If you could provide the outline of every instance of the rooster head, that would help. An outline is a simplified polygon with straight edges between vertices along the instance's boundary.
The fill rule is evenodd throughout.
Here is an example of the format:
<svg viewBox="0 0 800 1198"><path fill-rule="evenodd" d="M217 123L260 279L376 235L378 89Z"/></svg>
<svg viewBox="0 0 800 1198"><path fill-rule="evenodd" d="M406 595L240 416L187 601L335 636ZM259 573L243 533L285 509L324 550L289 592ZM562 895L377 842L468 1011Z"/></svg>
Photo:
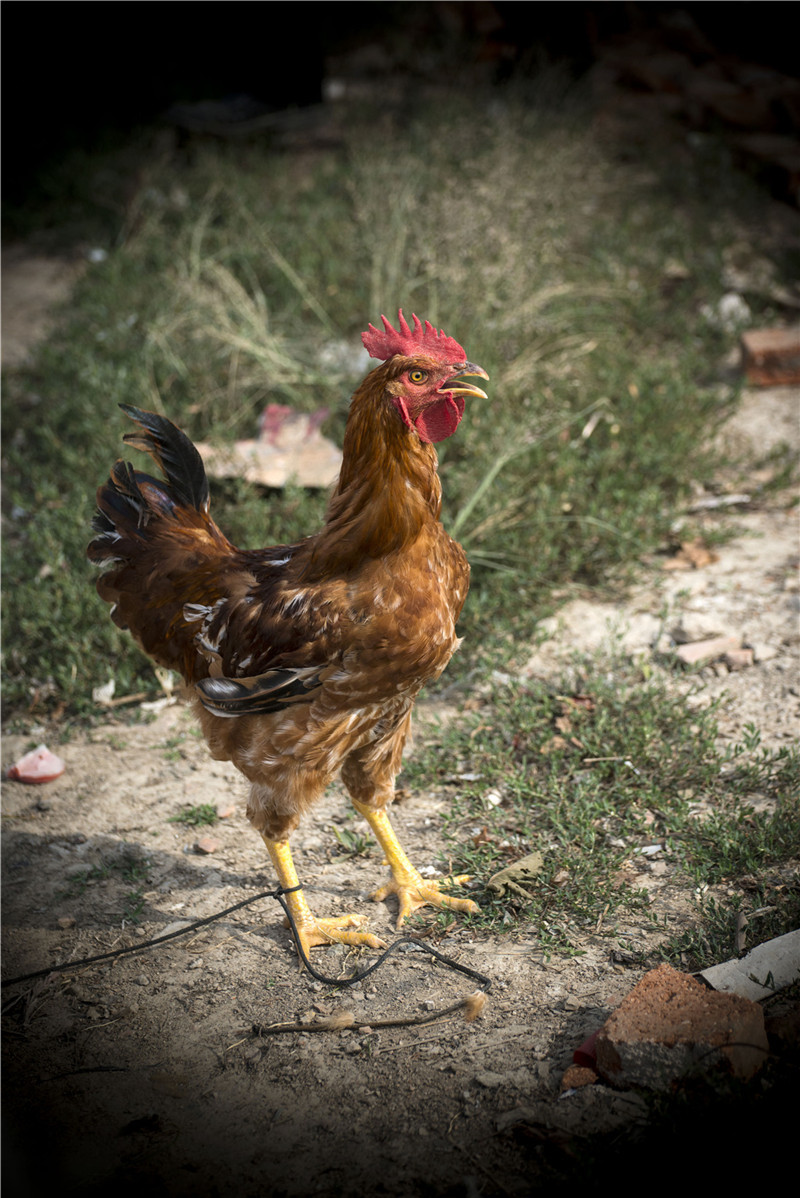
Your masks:
<svg viewBox="0 0 800 1198"><path fill-rule="evenodd" d="M454 433L463 415L466 396L489 398L479 387L461 381L463 376L489 377L484 369L468 361L464 349L453 339L413 315L413 327L408 326L401 309L398 314L399 329L394 328L385 316L380 317L385 328L381 332L371 324L362 335L362 341L371 357L385 361L386 382L385 391L404 423L416 432L422 441L430 443L443 440Z"/></svg>

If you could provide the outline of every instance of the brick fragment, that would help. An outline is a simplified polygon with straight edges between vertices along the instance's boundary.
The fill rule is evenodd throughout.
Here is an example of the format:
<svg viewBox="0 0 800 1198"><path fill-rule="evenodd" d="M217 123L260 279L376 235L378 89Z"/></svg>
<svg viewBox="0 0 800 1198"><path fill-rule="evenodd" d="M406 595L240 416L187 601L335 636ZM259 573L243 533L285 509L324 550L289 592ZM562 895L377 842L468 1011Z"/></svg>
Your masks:
<svg viewBox="0 0 800 1198"><path fill-rule="evenodd" d="M732 649L725 653L722 660L730 671L734 671L748 668L754 664L754 650L750 647L743 647L736 649Z"/></svg>
<svg viewBox="0 0 800 1198"><path fill-rule="evenodd" d="M779 328L746 331L741 337L742 363L748 382L758 385L800 385L800 327L787 329Z"/></svg>
<svg viewBox="0 0 800 1198"><path fill-rule="evenodd" d="M739 649L741 645L741 638L735 635L715 637L706 640L690 642L679 645L675 650L675 656L685 664L695 664L699 662L713 660L725 654Z"/></svg>
<svg viewBox="0 0 800 1198"><path fill-rule="evenodd" d="M762 1009L757 1003L739 996L710 990L694 978L664 964L646 974L605 1023L596 1040L597 1066L600 1076L617 1087L641 1086L666 1090L677 1078L690 1071L720 1068L742 1079L751 1077L766 1060L768 1045Z"/></svg>
<svg viewBox="0 0 800 1198"><path fill-rule="evenodd" d="M577 1089L587 1085L595 1084L599 1080L598 1075L593 1068L572 1064L565 1072L562 1078L560 1089L562 1093L571 1089Z"/></svg>
<svg viewBox="0 0 800 1198"><path fill-rule="evenodd" d="M194 851L199 854L206 855L213 853L219 849L219 841L210 836L202 836L194 843Z"/></svg>

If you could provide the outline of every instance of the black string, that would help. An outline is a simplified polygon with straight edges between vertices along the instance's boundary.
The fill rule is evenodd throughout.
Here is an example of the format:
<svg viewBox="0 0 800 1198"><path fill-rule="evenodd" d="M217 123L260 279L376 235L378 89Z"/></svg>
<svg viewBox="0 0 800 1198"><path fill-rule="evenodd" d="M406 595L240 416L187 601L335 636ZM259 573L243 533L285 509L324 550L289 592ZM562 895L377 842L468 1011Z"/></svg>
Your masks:
<svg viewBox="0 0 800 1198"><path fill-rule="evenodd" d="M239 902L210 916L198 919L183 927L165 935L158 936L148 941L89 957L56 965L2 981L2 988L8 986L102 961L119 957L163 944L219 920L232 913L267 897L278 899L283 894L301 890L301 885L286 889L279 887L273 891L266 891Z"/></svg>
<svg viewBox="0 0 800 1198"><path fill-rule="evenodd" d="M405 945L410 945L428 953L451 968L478 981L486 992L491 986L491 979L463 965L416 938L409 936L402 937L391 944L372 965L346 978L330 978L314 969L303 947L294 918L283 896L299 891L303 887L299 884L289 888L278 887L274 890L259 893L210 916L201 918L166 935L156 937L148 941L77 960L55 965L2 981L2 988L9 986L137 952L161 945L221 919L230 914L267 897L275 899L280 903L288 920L298 954L309 973L317 980L327 985L341 987L350 986L362 981L377 969L391 954Z"/></svg>
<svg viewBox="0 0 800 1198"><path fill-rule="evenodd" d="M376 961L364 970L358 971L346 979L334 979L320 973L312 965L302 945L294 919L288 905L282 898L289 890L275 892L274 896L282 907L288 919L298 953L308 971L315 979L328 985L343 986L353 985L363 980L376 970L395 951L406 945L411 945L428 953L444 963L449 967L480 982L484 990L488 991L491 986L491 979L447 956L415 937L405 936L395 941L383 951Z"/></svg>

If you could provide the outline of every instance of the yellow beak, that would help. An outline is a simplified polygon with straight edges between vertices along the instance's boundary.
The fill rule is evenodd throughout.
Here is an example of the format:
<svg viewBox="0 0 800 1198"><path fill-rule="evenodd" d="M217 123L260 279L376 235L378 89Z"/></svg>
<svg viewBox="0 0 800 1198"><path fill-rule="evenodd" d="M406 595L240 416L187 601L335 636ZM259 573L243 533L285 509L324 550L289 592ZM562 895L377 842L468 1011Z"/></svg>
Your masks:
<svg viewBox="0 0 800 1198"><path fill-rule="evenodd" d="M451 386L449 382L442 385L443 389L453 394L488 399L487 394L480 388L472 384L466 384L462 386ZM475 364L467 362L454 378L459 378L463 376L475 376L488 380L489 376L483 368Z"/></svg>

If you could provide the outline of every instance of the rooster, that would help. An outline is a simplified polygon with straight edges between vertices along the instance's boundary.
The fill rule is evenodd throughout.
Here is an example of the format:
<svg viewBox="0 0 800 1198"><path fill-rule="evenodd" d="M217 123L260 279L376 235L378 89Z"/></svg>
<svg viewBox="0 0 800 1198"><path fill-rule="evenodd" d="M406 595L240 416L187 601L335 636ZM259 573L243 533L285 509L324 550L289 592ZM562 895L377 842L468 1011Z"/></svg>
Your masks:
<svg viewBox="0 0 800 1198"><path fill-rule="evenodd" d="M463 551L440 523L441 490L434 444L455 433L468 397L488 398L464 376L489 378L456 341L415 316L410 326L400 310L397 329L383 316L381 331L371 324L361 339L371 357L381 361L354 393L345 431L341 472L319 532L297 543L254 551L235 548L209 516L209 486L199 453L184 433L161 415L121 405L140 428L123 436L127 444L150 455L165 476L159 480L120 459L99 491L88 558L105 567L96 584L114 619L156 663L180 673L213 757L232 761L250 783L247 817L262 837L288 901L303 949L334 943L383 947L382 941L361 927L364 917L315 918L298 884L288 836L338 773L384 852L393 876L371 898L398 897L397 929L408 915L425 905L476 913L476 903L443 893L438 883L424 880L403 851L387 815L416 697L424 684L439 677L459 643L455 629L468 589L469 567Z"/></svg>

